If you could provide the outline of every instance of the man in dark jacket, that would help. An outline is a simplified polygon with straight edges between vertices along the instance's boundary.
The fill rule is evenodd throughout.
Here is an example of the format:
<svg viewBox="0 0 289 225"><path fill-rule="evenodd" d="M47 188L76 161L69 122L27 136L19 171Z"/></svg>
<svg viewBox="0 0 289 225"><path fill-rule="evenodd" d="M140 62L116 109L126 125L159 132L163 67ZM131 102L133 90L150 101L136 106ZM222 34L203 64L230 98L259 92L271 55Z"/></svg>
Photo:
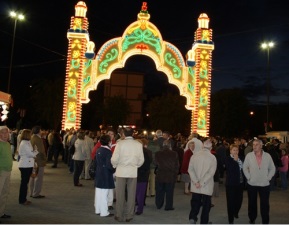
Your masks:
<svg viewBox="0 0 289 225"><path fill-rule="evenodd" d="M157 168L156 171L156 197L155 202L158 209L162 208L164 204L164 199L166 196L165 210L174 210L173 205L173 201L175 182L176 182L179 169L179 162L177 153L174 151L172 151L170 141L164 141L163 146L163 150L156 152L155 157L155 163Z"/></svg>

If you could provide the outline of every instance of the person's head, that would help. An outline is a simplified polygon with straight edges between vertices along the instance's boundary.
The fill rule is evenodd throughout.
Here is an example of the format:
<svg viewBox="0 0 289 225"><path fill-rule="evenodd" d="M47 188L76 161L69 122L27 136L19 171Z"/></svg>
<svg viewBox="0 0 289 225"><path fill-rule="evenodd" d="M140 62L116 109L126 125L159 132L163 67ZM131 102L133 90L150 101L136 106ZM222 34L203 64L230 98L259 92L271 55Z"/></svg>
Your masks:
<svg viewBox="0 0 289 225"><path fill-rule="evenodd" d="M109 135L105 134L101 136L99 140L101 144L101 145L106 146L108 146L109 145L111 141L111 137Z"/></svg>
<svg viewBox="0 0 289 225"><path fill-rule="evenodd" d="M150 133L149 133L147 137L149 141L152 141L154 139L154 135Z"/></svg>
<svg viewBox="0 0 289 225"><path fill-rule="evenodd" d="M108 129L110 130L107 130L107 135L109 135L112 141L113 140L115 139L115 133L112 129Z"/></svg>
<svg viewBox="0 0 289 225"><path fill-rule="evenodd" d="M123 133L123 129L124 128L120 127L117 129L118 134L121 135Z"/></svg>
<svg viewBox="0 0 289 225"><path fill-rule="evenodd" d="M282 150L287 150L286 145L286 143L281 143L279 148Z"/></svg>
<svg viewBox="0 0 289 225"><path fill-rule="evenodd" d="M90 131L88 135L89 137L93 139L94 137L94 132Z"/></svg>
<svg viewBox="0 0 289 225"><path fill-rule="evenodd" d="M205 150L211 151L212 147L212 143L210 139L208 139L204 141L204 147L203 145L204 149Z"/></svg>
<svg viewBox="0 0 289 225"><path fill-rule="evenodd" d="M256 153L263 151L262 150L263 143L262 140L258 139L254 139L253 144L253 151Z"/></svg>
<svg viewBox="0 0 289 225"><path fill-rule="evenodd" d="M7 126L0 126L0 141L7 142L9 138L9 130Z"/></svg>
<svg viewBox="0 0 289 225"><path fill-rule="evenodd" d="M30 140L31 139L31 135L32 133L30 129L24 129L21 134L21 135L20 139L23 140Z"/></svg>
<svg viewBox="0 0 289 225"><path fill-rule="evenodd" d="M239 146L241 145L241 140L239 138L235 138L234 143L235 144Z"/></svg>
<svg viewBox="0 0 289 225"><path fill-rule="evenodd" d="M163 134L162 130L158 129L160 130L156 130L155 134L157 138L163 137L162 136Z"/></svg>
<svg viewBox="0 0 289 225"><path fill-rule="evenodd" d="M234 155L238 155L239 151L239 146L235 144L231 144L230 147L230 154L234 156Z"/></svg>
<svg viewBox="0 0 289 225"><path fill-rule="evenodd" d="M188 149L191 149L189 150L194 151L195 147L195 142L192 140L191 139L188 143Z"/></svg>
<svg viewBox="0 0 289 225"><path fill-rule="evenodd" d="M133 136L133 132L134 132L133 128L129 127L127 127L124 129L124 133L125 137L132 137Z"/></svg>
<svg viewBox="0 0 289 225"><path fill-rule="evenodd" d="M163 133L163 137L165 140L169 139L170 135L171 134L167 131L164 131Z"/></svg>
<svg viewBox="0 0 289 225"><path fill-rule="evenodd" d="M32 129L32 134L40 134L41 128L40 126L34 126Z"/></svg>
<svg viewBox="0 0 289 225"><path fill-rule="evenodd" d="M193 141L195 145L194 152L194 153L197 152L201 151L203 148L203 142L200 140L196 138L194 138L190 141Z"/></svg>
<svg viewBox="0 0 289 225"><path fill-rule="evenodd" d="M191 133L192 138L198 138L199 137L198 133L193 132L192 135Z"/></svg>
<svg viewBox="0 0 289 225"><path fill-rule="evenodd" d="M77 138L83 140L84 140L85 136L85 132L81 130L81 132L80 130L77 134Z"/></svg>
<svg viewBox="0 0 289 225"><path fill-rule="evenodd" d="M247 143L247 139L244 137L242 137L241 140L241 144L243 144Z"/></svg>
<svg viewBox="0 0 289 225"><path fill-rule="evenodd" d="M272 142L273 142L274 146L275 145L281 144L280 143L279 139L275 138L274 138Z"/></svg>
<svg viewBox="0 0 289 225"><path fill-rule="evenodd" d="M170 140L165 140L163 143L163 149L170 150L172 150L171 144Z"/></svg>

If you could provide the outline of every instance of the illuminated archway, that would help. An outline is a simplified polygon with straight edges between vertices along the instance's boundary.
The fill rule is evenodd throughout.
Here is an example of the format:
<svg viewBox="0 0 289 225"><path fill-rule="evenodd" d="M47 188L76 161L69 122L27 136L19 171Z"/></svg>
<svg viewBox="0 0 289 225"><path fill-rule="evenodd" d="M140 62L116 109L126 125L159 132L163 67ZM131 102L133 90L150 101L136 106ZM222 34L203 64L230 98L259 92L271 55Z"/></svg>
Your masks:
<svg viewBox="0 0 289 225"><path fill-rule="evenodd" d="M94 51L95 44L89 40L88 25L88 20L86 17L87 8L84 2L80 0L75 7L75 15L71 19L70 29L68 30L67 35L69 42L64 97L62 129L73 127L77 129L80 128L82 103L90 102L88 96L90 91L96 89L99 82L105 79L109 79L113 71L118 68L123 68L128 58L135 55L145 55L149 57L154 61L157 70L163 72L168 78L169 83L176 85L180 91L180 95L186 97L187 102L185 107L192 112L191 132L196 132L203 136L209 136L210 99L211 89L211 71L212 51L214 47L212 40L212 31L209 27L209 18L205 13L201 14L198 19L198 27L195 33L194 42L191 49L187 53L185 61L179 50L171 43L164 41L157 27L149 21L150 17L147 8L147 3L143 2L141 10L138 14L137 20L128 26L121 37L117 37L108 41L101 47L96 55Z"/></svg>

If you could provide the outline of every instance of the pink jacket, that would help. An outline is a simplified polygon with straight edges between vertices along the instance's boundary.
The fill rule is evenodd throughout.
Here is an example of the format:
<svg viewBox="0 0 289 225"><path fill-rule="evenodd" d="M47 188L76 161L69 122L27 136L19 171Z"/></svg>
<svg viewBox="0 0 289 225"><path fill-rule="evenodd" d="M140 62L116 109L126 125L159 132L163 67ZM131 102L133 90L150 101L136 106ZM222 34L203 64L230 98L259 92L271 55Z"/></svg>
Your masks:
<svg viewBox="0 0 289 225"><path fill-rule="evenodd" d="M288 170L288 155L283 155L281 158L281 162L282 160L283 167L280 167L277 169L281 172L287 172Z"/></svg>

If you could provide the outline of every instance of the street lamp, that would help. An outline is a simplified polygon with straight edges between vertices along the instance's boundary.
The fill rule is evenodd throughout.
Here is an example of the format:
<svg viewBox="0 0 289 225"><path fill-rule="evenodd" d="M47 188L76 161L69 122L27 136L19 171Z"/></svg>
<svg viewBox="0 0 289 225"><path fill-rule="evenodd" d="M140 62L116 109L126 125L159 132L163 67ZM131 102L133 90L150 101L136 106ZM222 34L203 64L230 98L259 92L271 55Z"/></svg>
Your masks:
<svg viewBox="0 0 289 225"><path fill-rule="evenodd" d="M7 93L10 93L10 86L11 76L13 60L14 45L15 41L15 37L17 22L19 20L24 20L24 16L23 14L19 14L13 11L10 12L10 17L14 19L14 28L13 37L11 53L10 64L9 71L8 82Z"/></svg>
<svg viewBox="0 0 289 225"><path fill-rule="evenodd" d="M274 43L272 42L264 42L263 44L262 42L261 48L267 50L267 77L266 81L267 89L267 108L266 123L265 132L268 132L269 122L269 114L270 96L270 48L272 48L274 47Z"/></svg>

